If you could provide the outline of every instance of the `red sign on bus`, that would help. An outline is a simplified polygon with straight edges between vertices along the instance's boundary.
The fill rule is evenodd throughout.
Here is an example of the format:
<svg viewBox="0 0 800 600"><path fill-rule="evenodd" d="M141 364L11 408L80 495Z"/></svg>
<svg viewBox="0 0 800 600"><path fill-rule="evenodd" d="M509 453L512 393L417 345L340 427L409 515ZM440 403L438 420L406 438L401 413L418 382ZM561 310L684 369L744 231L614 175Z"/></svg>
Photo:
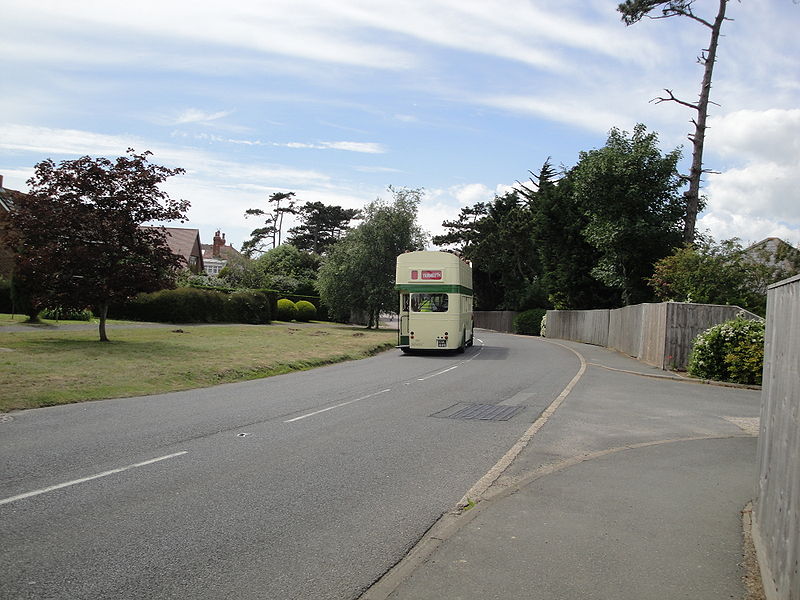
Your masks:
<svg viewBox="0 0 800 600"><path fill-rule="evenodd" d="M421 270L421 280L441 280L443 276L441 270Z"/></svg>

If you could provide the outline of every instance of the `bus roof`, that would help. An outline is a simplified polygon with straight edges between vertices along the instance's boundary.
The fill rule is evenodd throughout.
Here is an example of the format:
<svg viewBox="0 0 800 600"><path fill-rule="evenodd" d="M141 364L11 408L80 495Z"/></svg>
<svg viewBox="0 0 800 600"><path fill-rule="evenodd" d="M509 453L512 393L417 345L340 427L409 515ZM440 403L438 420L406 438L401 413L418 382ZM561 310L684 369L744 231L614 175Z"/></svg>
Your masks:
<svg viewBox="0 0 800 600"><path fill-rule="evenodd" d="M455 254L447 252L435 251L417 251L402 254L397 257L396 280L396 289L411 292L419 291L432 292L472 294L472 271L471 264Z"/></svg>

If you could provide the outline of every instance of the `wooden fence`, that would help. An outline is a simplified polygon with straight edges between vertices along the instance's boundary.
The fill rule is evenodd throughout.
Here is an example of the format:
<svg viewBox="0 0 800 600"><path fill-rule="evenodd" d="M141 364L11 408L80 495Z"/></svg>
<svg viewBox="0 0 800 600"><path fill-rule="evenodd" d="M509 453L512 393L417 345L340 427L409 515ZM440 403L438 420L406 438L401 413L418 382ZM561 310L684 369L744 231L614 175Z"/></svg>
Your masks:
<svg viewBox="0 0 800 600"><path fill-rule="evenodd" d="M513 321L518 312L514 311L474 311L474 327L509 333L513 331Z"/></svg>
<svg viewBox="0 0 800 600"><path fill-rule="evenodd" d="M753 515L753 537L759 560L767 600L800 600L800 573L798 569L800 558L800 276L772 285L768 291L760 434L758 446L758 463L759 473Z"/></svg>
<svg viewBox="0 0 800 600"><path fill-rule="evenodd" d="M655 304L640 304L617 309L605 309L578 311L551 310L547 312L547 337L572 340L603 346L618 350L649 364L665 369L673 368L686 369L692 342L699 333L714 325L731 319L742 313L747 318L759 319L757 315L734 306L666 302Z"/></svg>

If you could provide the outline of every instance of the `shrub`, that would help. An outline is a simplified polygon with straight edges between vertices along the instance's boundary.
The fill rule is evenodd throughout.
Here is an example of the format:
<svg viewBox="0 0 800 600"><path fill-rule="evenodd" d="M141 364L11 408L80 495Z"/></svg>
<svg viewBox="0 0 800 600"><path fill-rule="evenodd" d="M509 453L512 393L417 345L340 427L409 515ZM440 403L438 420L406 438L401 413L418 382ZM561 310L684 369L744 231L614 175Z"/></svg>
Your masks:
<svg viewBox="0 0 800 600"><path fill-rule="evenodd" d="M58 307L49 307L44 309L40 315L41 318L56 320L66 320L91 321L93 317L91 310L87 309L74 309Z"/></svg>
<svg viewBox="0 0 800 600"><path fill-rule="evenodd" d="M306 322L316 318L317 312L316 307L310 302L303 300L301 300L295 303L297 311L296 320Z"/></svg>
<svg viewBox="0 0 800 600"><path fill-rule="evenodd" d="M282 321L291 321L296 319L298 311L294 302L285 298L283 298L278 300L277 307L277 318Z"/></svg>
<svg viewBox="0 0 800 600"><path fill-rule="evenodd" d="M269 296L265 293L257 291L242 291L231 293L227 298L227 303L226 320L237 323L260 324L270 323L271 319L271 309Z"/></svg>
<svg viewBox="0 0 800 600"><path fill-rule="evenodd" d="M114 318L126 318L136 320L159 322L186 323L211 322L224 321L226 317L226 294L219 292L189 288L180 288L173 290L163 290L151 293L142 293L123 305L113 307L113 314Z"/></svg>
<svg viewBox="0 0 800 600"><path fill-rule="evenodd" d="M741 317L737 318L712 327L695 338L688 365L688 372L694 376L713 380L747 384L761 384L764 352L764 336L765 326L763 321L747 320Z"/></svg>
<svg viewBox="0 0 800 600"><path fill-rule="evenodd" d="M518 334L539 336L541 332L541 326L542 320L546 313L546 309L529 309L516 315L513 322L513 332Z"/></svg>

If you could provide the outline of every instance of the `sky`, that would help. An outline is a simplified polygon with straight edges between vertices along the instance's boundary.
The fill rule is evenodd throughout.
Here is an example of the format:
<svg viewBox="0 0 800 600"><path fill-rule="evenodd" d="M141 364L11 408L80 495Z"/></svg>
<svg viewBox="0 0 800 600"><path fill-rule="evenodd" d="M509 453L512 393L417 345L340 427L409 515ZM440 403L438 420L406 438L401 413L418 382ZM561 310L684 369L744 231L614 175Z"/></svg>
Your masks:
<svg viewBox="0 0 800 600"><path fill-rule="evenodd" d="M164 185L171 196L191 201L186 227L198 228L204 244L220 229L237 249L259 223L243 215L248 208L264 208L272 192L294 192L300 203L317 201L357 209L378 198L391 199L387 186L425 189L418 218L431 234L442 233L442 220L456 218L461 208L490 199L525 181L549 159L556 166L574 167L580 152L602 147L612 127L630 132L638 122L657 133L663 152L683 146L682 170L689 171L693 111L673 103L652 103L666 88L688 103L696 100L703 70L695 59L708 43L709 29L686 18L645 20L626 28L612 0L267 0L205 1L3 0L2 77L0 100L0 169L5 187L25 191L35 163L50 158L57 162L85 155L115 157L129 149L153 151L151 162L187 170ZM714 172L705 175L703 192L709 200L697 226L718 240L736 237L747 243L775 236L800 244L800 4L797 0L731 0L715 67L704 166ZM696 0L695 13L713 20L717 1Z"/></svg>

